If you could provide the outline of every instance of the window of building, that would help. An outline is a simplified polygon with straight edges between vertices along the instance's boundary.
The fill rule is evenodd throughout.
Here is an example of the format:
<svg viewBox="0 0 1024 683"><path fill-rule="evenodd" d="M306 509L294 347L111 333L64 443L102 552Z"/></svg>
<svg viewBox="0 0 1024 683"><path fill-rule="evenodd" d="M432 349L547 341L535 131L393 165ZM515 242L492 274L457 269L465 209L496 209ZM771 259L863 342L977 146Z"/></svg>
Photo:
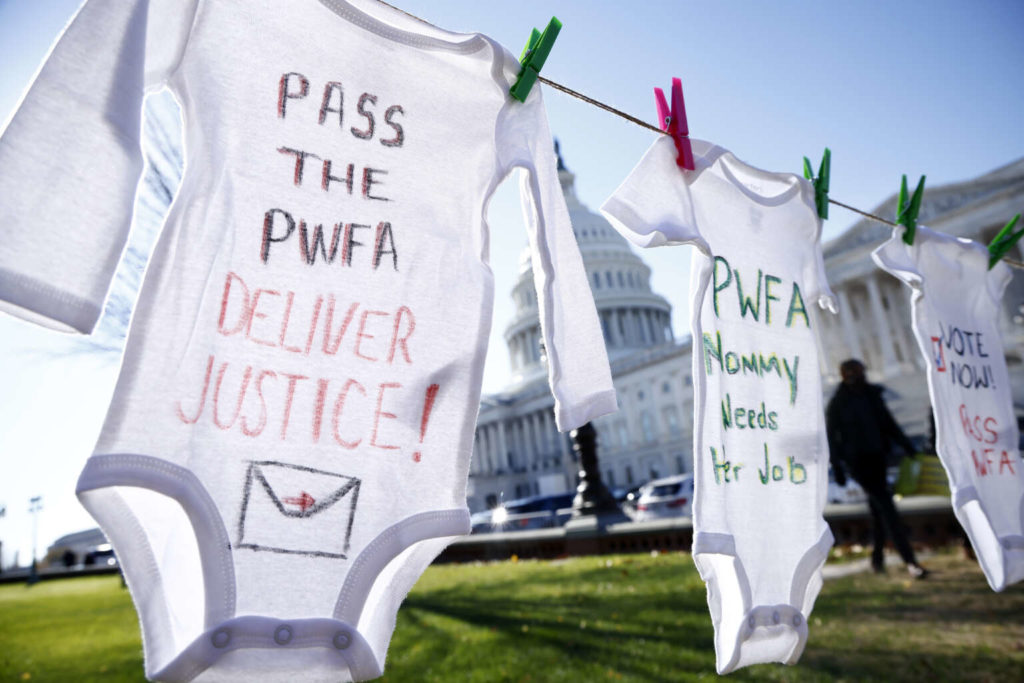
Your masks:
<svg viewBox="0 0 1024 683"><path fill-rule="evenodd" d="M662 386L662 390L664 394L668 394L671 393L671 387L670 383L666 381L667 382L663 382Z"/></svg>
<svg viewBox="0 0 1024 683"><path fill-rule="evenodd" d="M594 272L593 275L594 285L596 289L601 289L601 280L599 272Z"/></svg>
<svg viewBox="0 0 1024 683"><path fill-rule="evenodd" d="M625 473L628 485L632 485L634 483L634 479L632 469L630 465L625 465Z"/></svg>
<svg viewBox="0 0 1024 683"><path fill-rule="evenodd" d="M615 479L613 470L610 469L606 471L606 482L607 486L611 487L615 487Z"/></svg>
<svg viewBox="0 0 1024 683"><path fill-rule="evenodd" d="M613 287L613 279L611 271L606 271L605 276L606 274L606 284L609 288Z"/></svg>
<svg viewBox="0 0 1024 683"><path fill-rule="evenodd" d="M663 413L666 425L671 435L675 436L679 436L681 432L678 412L675 407L668 407L664 409Z"/></svg>
<svg viewBox="0 0 1024 683"><path fill-rule="evenodd" d="M635 284L634 282L633 273L628 271L627 276L627 281L630 288L634 288Z"/></svg>
<svg viewBox="0 0 1024 683"><path fill-rule="evenodd" d="M623 274L620 270L617 273L617 278L618 284L620 288L624 288L625 286L625 282Z"/></svg>
<svg viewBox="0 0 1024 683"><path fill-rule="evenodd" d="M625 421L620 421L617 425L617 430L619 435L620 445L624 448L628 446L629 442L629 436L627 427Z"/></svg>
<svg viewBox="0 0 1024 683"><path fill-rule="evenodd" d="M643 401L645 398L645 392L641 390L642 391L638 391L637 396L638 401Z"/></svg>
<svg viewBox="0 0 1024 683"><path fill-rule="evenodd" d="M655 440L655 433L653 420L650 414L647 410L641 411L641 423L644 439L647 442L651 442Z"/></svg>
<svg viewBox="0 0 1024 683"><path fill-rule="evenodd" d="M685 463L683 455L676 455L676 461L677 473L680 474L685 473Z"/></svg>

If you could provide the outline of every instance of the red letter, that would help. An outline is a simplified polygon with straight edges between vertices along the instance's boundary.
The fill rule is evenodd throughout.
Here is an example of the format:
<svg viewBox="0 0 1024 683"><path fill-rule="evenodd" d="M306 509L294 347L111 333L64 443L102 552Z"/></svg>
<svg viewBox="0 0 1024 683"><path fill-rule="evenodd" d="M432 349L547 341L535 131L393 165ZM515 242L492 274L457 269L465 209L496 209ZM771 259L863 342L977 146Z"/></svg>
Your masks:
<svg viewBox="0 0 1024 683"><path fill-rule="evenodd" d="M395 383L382 383L379 387L376 408L374 416L374 425L370 445L383 449L398 449L398 445L379 444L377 441L379 431L380 421L382 417L390 419L396 418L395 414L382 411L382 406L385 390L389 388L401 388L401 384Z"/></svg>
<svg viewBox="0 0 1024 683"><path fill-rule="evenodd" d="M1002 474L1004 466L1009 467L1011 474L1015 474L1014 466L1010 459L1007 451L1003 450L1001 456L1000 462L999 473Z"/></svg>
<svg viewBox="0 0 1024 683"><path fill-rule="evenodd" d="M275 297L280 296L279 292L272 290L258 289L254 296L248 322L248 328L246 334L247 338L256 343L276 348L277 344L273 341L265 340L254 337L252 333L252 324L255 319L263 319L267 318L267 314L258 312L258 308L262 295Z"/></svg>
<svg viewBox="0 0 1024 683"><path fill-rule="evenodd" d="M996 430L998 426L994 417L985 418L983 425L985 430L991 438L985 440L985 443L994 444L998 441L998 434ZM989 425L991 421L992 426Z"/></svg>
<svg viewBox="0 0 1024 683"><path fill-rule="evenodd" d="M242 416L241 423L241 430L246 436L255 437L260 435L266 425L267 417L266 403L262 388L263 381L267 376L276 377L276 373L269 370L263 370L259 375L256 382L256 388L260 403L260 419L255 429L249 429L245 416Z"/></svg>
<svg viewBox="0 0 1024 683"><path fill-rule="evenodd" d="M977 473L981 476L985 476L987 472L984 462L979 462L979 461L976 455L976 451L972 448L971 455L974 465Z"/></svg>
<svg viewBox="0 0 1024 683"><path fill-rule="evenodd" d="M323 302L323 295L318 295L311 318L310 326L305 349L304 354L308 356L310 353L318 323L319 315Z"/></svg>
<svg viewBox="0 0 1024 683"><path fill-rule="evenodd" d="M287 295L287 301L285 310L282 321L279 338L279 346L285 350L295 353L302 353L302 348L295 346L288 346L286 343L287 330L290 319L295 295L293 291L289 291Z"/></svg>
<svg viewBox="0 0 1024 683"><path fill-rule="evenodd" d="M970 418L965 404L961 404L959 408L959 414L963 428L966 434L973 437L974 435L972 429L971 430Z"/></svg>
<svg viewBox="0 0 1024 683"><path fill-rule="evenodd" d="M361 393L365 396L366 392L364 388L360 383L353 379L349 379L343 387L336 400L333 415L332 425L334 438L341 446L347 449L354 449L358 447L361 442L361 438L351 442L346 441L339 435L339 418L344 407L349 390L354 386Z"/></svg>
<svg viewBox="0 0 1024 683"><path fill-rule="evenodd" d="M252 370L252 366L247 366L244 372L241 386L239 390L234 413L230 422L226 424L222 424L218 417L219 399L223 381L229 363L224 362L219 370L214 392L213 401L213 420L217 427L223 430L226 430L231 428L239 415L243 398L251 378Z"/></svg>
<svg viewBox="0 0 1024 683"><path fill-rule="evenodd" d="M389 364L393 363L397 346L401 345L402 353L407 363L412 364L407 346L407 342L414 331L415 327L415 319L411 310L405 306L400 306L395 315L395 323L389 352L387 360ZM407 329L404 337L399 337L399 331L404 314L408 316Z"/></svg>
<svg viewBox="0 0 1024 683"><path fill-rule="evenodd" d="M288 378L288 386L281 432L281 439L284 440L286 436L294 394L296 383L300 380L309 379L305 376L285 373L280 373L284 376Z"/></svg>
<svg viewBox="0 0 1024 683"><path fill-rule="evenodd" d="M378 358L368 356L361 353L361 343L362 339L375 339L374 335L364 333L368 316L372 315L379 316L387 316L388 314L382 311L372 311L364 310L361 316L360 325L356 337L354 352L357 357L374 362L378 360Z"/></svg>
<svg viewBox="0 0 1024 683"><path fill-rule="evenodd" d="M316 401L314 408L312 430L313 442L318 444L320 437L323 411L329 380L320 378L318 381L318 387Z"/></svg>
<svg viewBox="0 0 1024 683"><path fill-rule="evenodd" d="M182 409L180 399L176 405L176 411L177 415L182 422L186 424L193 424L197 422L202 413L204 406L214 361L214 356L210 355L208 359L202 391L198 409L194 418L189 418L185 416Z"/></svg>
<svg viewBox="0 0 1024 683"><path fill-rule="evenodd" d="M218 324L218 330L222 335L229 336L238 333L248 324L251 311L249 307L249 291L243 280L233 272L229 271L226 278ZM242 292L242 310L235 327L229 330L225 327L225 323L232 285L232 280L237 281L241 288Z"/></svg>
<svg viewBox="0 0 1024 683"><path fill-rule="evenodd" d="M351 304L336 337L332 344L330 336L335 304L335 299L333 294L328 294L328 308L326 316L323 345L323 351L325 354L332 355L336 354L343 338L354 316L359 304L355 303Z"/></svg>

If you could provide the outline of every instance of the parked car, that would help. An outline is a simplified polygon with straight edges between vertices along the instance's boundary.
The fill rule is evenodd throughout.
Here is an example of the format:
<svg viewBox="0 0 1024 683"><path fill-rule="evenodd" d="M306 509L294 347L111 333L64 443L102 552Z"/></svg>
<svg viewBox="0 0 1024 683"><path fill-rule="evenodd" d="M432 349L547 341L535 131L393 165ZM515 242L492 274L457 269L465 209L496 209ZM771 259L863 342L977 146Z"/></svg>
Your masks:
<svg viewBox="0 0 1024 683"><path fill-rule="evenodd" d="M571 517L574 492L560 494L536 496L506 502L491 511L490 525L494 531L509 531L556 527L561 526Z"/></svg>
<svg viewBox="0 0 1024 683"><path fill-rule="evenodd" d="M492 526L491 521L493 510L488 509L480 512L473 513L471 516L471 533L486 533L492 531Z"/></svg>
<svg viewBox="0 0 1024 683"><path fill-rule="evenodd" d="M628 508L633 511L635 511L640 493L640 491L643 487L641 484L627 489L617 489L613 494L616 500L624 509Z"/></svg>
<svg viewBox="0 0 1024 683"><path fill-rule="evenodd" d="M641 487L637 505L636 520L641 521L670 517L691 516L694 487L694 481L693 474L683 474L654 480Z"/></svg>

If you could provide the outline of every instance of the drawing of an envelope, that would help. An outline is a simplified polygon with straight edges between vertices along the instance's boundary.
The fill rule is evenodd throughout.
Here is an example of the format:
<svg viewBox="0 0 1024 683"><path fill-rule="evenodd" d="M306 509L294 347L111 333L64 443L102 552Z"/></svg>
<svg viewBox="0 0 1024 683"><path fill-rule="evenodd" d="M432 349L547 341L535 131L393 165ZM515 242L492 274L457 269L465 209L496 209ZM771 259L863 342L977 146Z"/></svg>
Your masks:
<svg viewBox="0 0 1024 683"><path fill-rule="evenodd" d="M264 551L346 559L361 484L357 478L301 466L271 461L250 462L243 489L237 547Z"/></svg>

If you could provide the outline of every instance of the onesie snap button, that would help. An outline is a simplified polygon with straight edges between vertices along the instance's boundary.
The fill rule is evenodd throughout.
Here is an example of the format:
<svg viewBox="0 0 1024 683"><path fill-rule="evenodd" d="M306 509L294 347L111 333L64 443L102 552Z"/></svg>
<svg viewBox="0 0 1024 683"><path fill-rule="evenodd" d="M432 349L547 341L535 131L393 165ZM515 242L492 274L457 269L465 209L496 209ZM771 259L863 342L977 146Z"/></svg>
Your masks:
<svg viewBox="0 0 1024 683"><path fill-rule="evenodd" d="M793 616L792 621L793 625L796 626L800 626L802 619L801 615L798 613Z"/></svg>
<svg viewBox="0 0 1024 683"><path fill-rule="evenodd" d="M346 631L338 631L334 637L333 642L334 645L337 649L342 650L347 649L351 643L351 637Z"/></svg>
<svg viewBox="0 0 1024 683"><path fill-rule="evenodd" d="M285 645L289 643L293 636L293 632L290 626L286 625L282 625L277 628L274 633L274 639L277 644L281 645Z"/></svg>
<svg viewBox="0 0 1024 683"><path fill-rule="evenodd" d="M779 624L781 619L780 615L778 611L774 611L772 615L772 620L774 624Z"/></svg>
<svg viewBox="0 0 1024 683"><path fill-rule="evenodd" d="M211 640L214 647L220 649L226 647L229 643L231 639L230 629L225 628L221 628L212 633Z"/></svg>

